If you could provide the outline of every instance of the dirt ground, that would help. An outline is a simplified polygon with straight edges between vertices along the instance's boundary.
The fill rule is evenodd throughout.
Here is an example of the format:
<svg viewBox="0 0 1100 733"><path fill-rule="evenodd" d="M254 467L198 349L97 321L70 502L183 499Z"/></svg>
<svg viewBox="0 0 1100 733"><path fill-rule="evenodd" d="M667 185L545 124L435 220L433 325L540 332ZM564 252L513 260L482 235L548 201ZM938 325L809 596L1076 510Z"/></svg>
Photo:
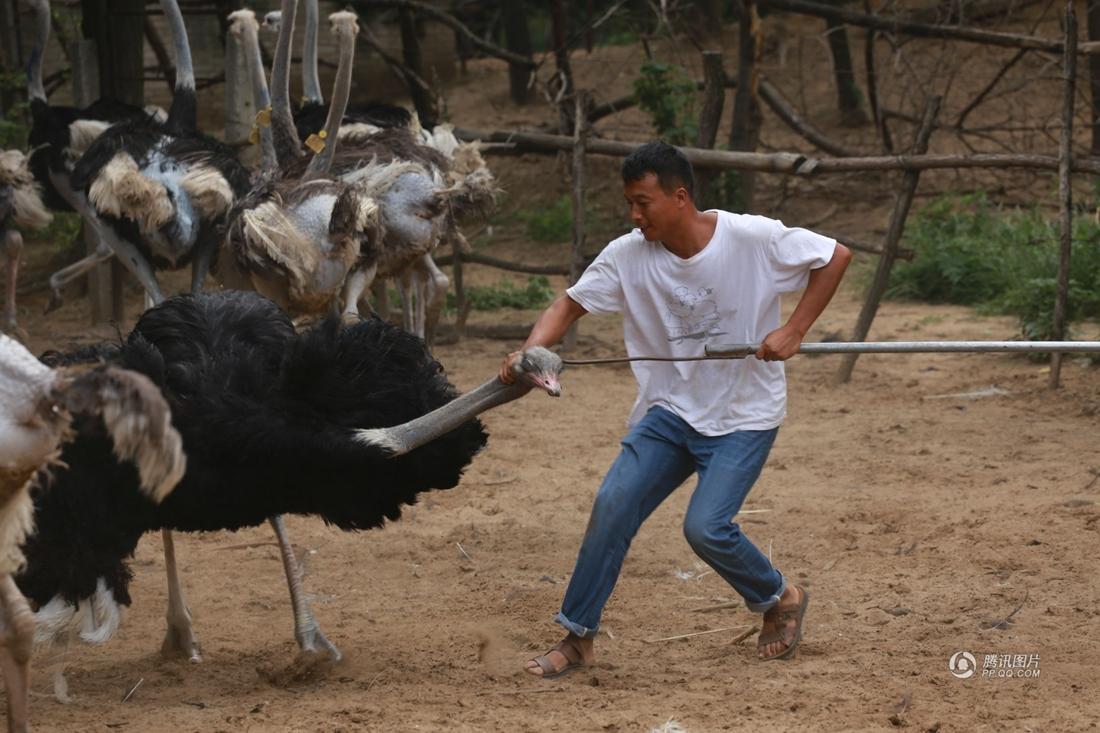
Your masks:
<svg viewBox="0 0 1100 733"><path fill-rule="evenodd" d="M289 535L308 560L308 585L320 623L346 656L334 669L297 664L285 579L268 529L178 537L183 579L206 657L201 666L159 656L166 596L160 538L151 534L137 549L132 607L118 636L104 647L74 647L63 664L41 657L35 661L33 723L39 731L630 731L809 730L1074 731L1095 728L1100 712L1100 601L1095 578L1100 512L1100 454L1095 431L1100 402L1100 369L1070 358L1059 391L1046 390L1047 367L1022 358L972 355L863 356L849 385L832 386L836 357L796 357L789 362L790 415L739 522L785 574L810 589L812 597L800 651L792 662L757 663L753 637L732 641L760 619L738 604L710 613L695 610L735 600L734 592L695 558L680 531L691 481L658 510L638 534L606 613L595 666L557 681L532 680L520 668L561 634L551 620L559 606L599 480L616 454L635 387L626 367L590 367L567 370L561 399L535 394L485 415L491 442L455 491L428 494L398 522L378 531L345 534L313 518L288 518ZM825 227L873 240L884 231L891 198L877 182L847 178L836 184L763 182L765 207L798 220L835 208ZM876 320L872 339L1003 339L1017 335L1010 319L978 317L969 309L887 301ZM481 127L507 127L547 115L509 109L501 67L478 63L451 97L451 113ZM115 336L111 327L89 328L82 300L44 318L40 292L23 299L22 319L35 351ZM491 160L508 191L506 214L568 190L556 162L526 156ZM470 339L435 350L455 383L466 390L489 378L511 342ZM493 254L534 261L563 261L567 249L519 242L521 229L506 217L480 244ZM609 49L577 62L582 73L603 74L608 98L623 91L640 52ZM850 329L859 310L861 281L856 272L808 337L810 341ZM582 325L578 356L607 356L621 349L618 320L589 318ZM609 233L620 228L613 160L593 163L593 176ZM1039 676L990 679L982 676L988 655L1023 656ZM530 324L533 312L474 313L473 324ZM51 672L64 666L73 701L62 706L49 695ZM964 650L976 658L978 674L961 680L948 669L951 656ZM612 135L644 137L644 117L617 117ZM471 267L469 280L495 283L500 274ZM810 107L828 108L828 90L811 93ZM1025 197L1027 178L999 190ZM654 640L710 630L683 640ZM131 292L131 319L141 301Z"/></svg>

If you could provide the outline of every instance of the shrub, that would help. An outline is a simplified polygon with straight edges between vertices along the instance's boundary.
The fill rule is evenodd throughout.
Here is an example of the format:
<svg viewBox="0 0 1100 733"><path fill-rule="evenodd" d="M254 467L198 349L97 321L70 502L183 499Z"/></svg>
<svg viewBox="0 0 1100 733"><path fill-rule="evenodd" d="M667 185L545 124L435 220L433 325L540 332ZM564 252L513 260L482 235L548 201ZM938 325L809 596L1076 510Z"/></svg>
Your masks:
<svg viewBox="0 0 1100 733"><path fill-rule="evenodd" d="M1059 249L1059 226L1056 220L1045 218L1037 208L1002 210L980 195L944 195L930 203L915 214L905 236L905 244L917 252L912 262L899 264L893 271L888 296L921 300L936 303L954 303L978 306L986 312L1016 315L1023 337L1039 341L1051 338ZM1100 226L1090 217L1079 217L1074 225L1067 321L1100 316Z"/></svg>

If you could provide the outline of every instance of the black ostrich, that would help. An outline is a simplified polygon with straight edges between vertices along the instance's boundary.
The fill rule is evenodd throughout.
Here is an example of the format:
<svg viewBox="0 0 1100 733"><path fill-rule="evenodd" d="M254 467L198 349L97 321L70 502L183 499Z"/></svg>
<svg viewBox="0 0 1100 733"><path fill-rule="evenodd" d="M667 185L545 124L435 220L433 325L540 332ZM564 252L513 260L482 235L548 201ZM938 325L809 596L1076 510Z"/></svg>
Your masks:
<svg viewBox="0 0 1100 733"><path fill-rule="evenodd" d="M163 124L147 118L119 123L109 128L89 148L77 164L72 175L72 186L84 192L98 217L108 226L102 228L108 244L139 280L153 303L164 300L153 270L192 267L192 291L200 290L216 253L226 215L237 199L249 190L249 174L226 145L198 132L194 73L184 20L175 0L159 0L171 31L176 57L176 86L167 120Z"/></svg>
<svg viewBox="0 0 1100 733"><path fill-rule="evenodd" d="M99 234L102 224L98 222L84 195L72 185L71 178L74 165L100 135L113 124L129 120L142 120L164 114L159 110L149 110L108 98L102 98L83 108L49 104L42 80L43 57L49 40L51 17L48 0L32 0L36 23L36 38L29 57L27 73L32 125L28 138L31 172L42 188L44 203L53 211L76 211L99 237L99 245L96 252L53 274L50 279L51 297L48 309L52 310L61 304L63 287L99 263L113 256L113 252Z"/></svg>
<svg viewBox="0 0 1100 733"><path fill-rule="evenodd" d="M419 339L376 318L346 326L335 316L300 335L273 302L253 292L228 291L175 297L147 311L111 361L148 376L164 392L188 457L186 475L159 507L140 494L134 469L112 458L106 436L86 424L63 453L50 490L35 494L35 521L39 531L24 547L28 568L16 579L23 592L37 605L40 625L58 632L78 608L97 593L128 605L129 560L141 535L152 530L205 531L257 526L276 514L313 514L346 530L370 529L399 518L403 506L414 503L421 491L452 488L487 437L475 415L537 387L557 395L560 359L544 349L531 350L519 370L517 384L505 387L497 378L459 398ZM324 637L299 592L294 607L296 637L303 652L339 654ZM292 585L301 580L287 568Z"/></svg>
<svg viewBox="0 0 1100 733"><path fill-rule="evenodd" d="M83 192L102 225L99 231L116 255L139 280L149 300L156 303L164 300L153 269L192 267L192 291L200 290L216 253L227 212L249 187L249 176L228 147L198 132L194 73L185 25L176 0L159 0L170 29L176 57L176 84L168 118L163 124L151 119L135 120L115 124L98 137L73 169L72 186ZM179 581L171 532L163 531L169 590L169 625L178 648L196 661L201 657Z"/></svg>

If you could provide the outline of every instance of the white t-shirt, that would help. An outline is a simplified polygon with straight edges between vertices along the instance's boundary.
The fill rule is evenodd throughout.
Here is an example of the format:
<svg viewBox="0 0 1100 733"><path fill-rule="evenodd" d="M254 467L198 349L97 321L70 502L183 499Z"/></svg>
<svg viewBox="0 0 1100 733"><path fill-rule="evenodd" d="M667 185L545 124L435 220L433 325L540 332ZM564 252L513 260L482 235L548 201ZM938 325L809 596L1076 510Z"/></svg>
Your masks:
<svg viewBox="0 0 1100 733"><path fill-rule="evenodd" d="M807 286L810 270L825 266L833 257L836 241L801 228L788 228L779 221L765 217L718 211L715 233L704 249L689 259L681 259L659 242L647 241L638 229L609 243L566 294L592 314L623 312L625 349L630 356L701 356L707 343L758 343L780 325L780 294L799 290ZM739 430L771 429L781 424L786 414L786 384L783 363L750 359L679 362L632 362L632 368L640 390L628 422L632 426L655 404L670 409L703 435L716 436Z"/></svg>

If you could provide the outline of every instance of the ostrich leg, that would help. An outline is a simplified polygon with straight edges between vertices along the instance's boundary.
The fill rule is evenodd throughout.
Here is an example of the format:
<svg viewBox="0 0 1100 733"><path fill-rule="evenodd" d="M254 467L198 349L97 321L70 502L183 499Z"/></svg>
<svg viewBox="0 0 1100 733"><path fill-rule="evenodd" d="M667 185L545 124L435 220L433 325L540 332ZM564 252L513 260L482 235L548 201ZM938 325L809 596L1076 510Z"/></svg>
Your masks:
<svg viewBox="0 0 1100 733"><path fill-rule="evenodd" d="M202 662L200 643L192 627L192 618L186 602L179 577L174 548L174 540L171 530L163 529L162 534L168 583L167 631L162 647L162 654L181 654L188 657L190 662Z"/></svg>
<svg viewBox="0 0 1100 733"><path fill-rule="evenodd" d="M359 304L364 293L374 280L377 272L377 264L370 266L363 270L357 270L350 273L345 280L343 291L344 305L343 313L345 321L356 318L360 315Z"/></svg>
<svg viewBox="0 0 1100 733"><path fill-rule="evenodd" d="M436 329L446 300L446 296L450 283L449 279L438 267L430 254L426 254L422 257L419 268L421 276L425 281L424 308L425 317L424 324L424 338L429 347L433 343Z"/></svg>
<svg viewBox="0 0 1100 733"><path fill-rule="evenodd" d="M7 286L3 316L3 321L0 327L3 331L12 335L22 341L26 341L27 337L26 332L19 328L17 321L16 304L16 291L19 265L23 249L23 241L21 233L13 229L3 230L3 242L5 253L7 272Z"/></svg>
<svg viewBox="0 0 1100 733"><path fill-rule="evenodd" d="M333 662L337 662L343 657L338 649L325 637L312 613L304 593L302 581L304 573L295 556L281 514L268 518L277 538L287 579L294 616L295 636L302 653L309 655L327 654Z"/></svg>
<svg viewBox="0 0 1100 733"><path fill-rule="evenodd" d="M32 648L35 624L34 616L27 602L9 575L4 575L0 580L0 617L2 624L0 631L0 671L3 675L7 698L8 727L9 733L27 733L28 727L30 674L29 664Z"/></svg>
<svg viewBox="0 0 1100 733"><path fill-rule="evenodd" d="M51 291L50 299L45 312L49 313L60 307L63 301L62 290L66 285L100 264L109 260L114 257L114 252L101 240L95 252L59 270L51 275L49 279L49 284Z"/></svg>

